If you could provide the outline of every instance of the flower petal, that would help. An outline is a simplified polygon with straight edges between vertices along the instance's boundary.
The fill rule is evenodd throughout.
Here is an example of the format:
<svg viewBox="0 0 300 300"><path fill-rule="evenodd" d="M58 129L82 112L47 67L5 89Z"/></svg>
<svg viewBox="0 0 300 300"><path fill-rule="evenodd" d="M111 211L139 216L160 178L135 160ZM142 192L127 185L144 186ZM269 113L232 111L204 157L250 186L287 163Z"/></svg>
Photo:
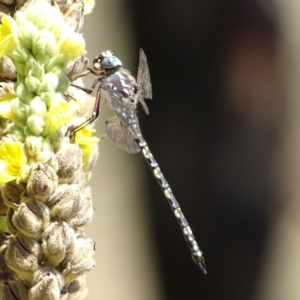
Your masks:
<svg viewBox="0 0 300 300"><path fill-rule="evenodd" d="M0 57L4 57L3 56L8 54L17 47L17 34L18 30L17 25L14 19L8 16L4 16L1 20L0 29Z"/></svg>
<svg viewBox="0 0 300 300"><path fill-rule="evenodd" d="M0 184L1 184L17 179L18 181L22 175L23 168L27 161L25 153L24 153L22 144L20 142L4 141L0 146Z"/></svg>
<svg viewBox="0 0 300 300"><path fill-rule="evenodd" d="M85 42L82 36L82 35L79 34L72 31L68 31L70 32L65 32L65 35L63 39L61 39L60 46L60 53L65 55L67 56L69 61L73 59L82 55L84 51L85 47Z"/></svg>

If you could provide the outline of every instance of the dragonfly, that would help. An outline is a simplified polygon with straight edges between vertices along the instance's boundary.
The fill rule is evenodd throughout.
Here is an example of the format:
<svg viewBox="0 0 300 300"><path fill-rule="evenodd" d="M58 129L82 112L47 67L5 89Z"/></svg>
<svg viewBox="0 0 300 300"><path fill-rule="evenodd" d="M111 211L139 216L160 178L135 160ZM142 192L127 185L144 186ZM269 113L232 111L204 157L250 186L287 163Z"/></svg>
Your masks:
<svg viewBox="0 0 300 300"><path fill-rule="evenodd" d="M181 208L159 166L142 135L137 115L137 105L141 104L146 114L150 114L144 99L152 99L152 88L149 69L146 56L142 48L140 49L138 70L136 79L124 68L120 59L110 50L103 52L93 60L93 67L86 70L97 77L90 88L87 88L73 84L72 86L80 89L91 95L98 83L94 107L91 117L82 123L73 130L72 134L74 134L98 118L100 111L100 101L108 102L115 115L105 121L105 127L107 135L114 144L130 153L136 153L141 151L146 160L166 198L173 213L178 222L183 234L185 240L190 250L193 261L199 266L201 271L205 274L207 273L203 253L200 249L189 224L182 212Z"/></svg>

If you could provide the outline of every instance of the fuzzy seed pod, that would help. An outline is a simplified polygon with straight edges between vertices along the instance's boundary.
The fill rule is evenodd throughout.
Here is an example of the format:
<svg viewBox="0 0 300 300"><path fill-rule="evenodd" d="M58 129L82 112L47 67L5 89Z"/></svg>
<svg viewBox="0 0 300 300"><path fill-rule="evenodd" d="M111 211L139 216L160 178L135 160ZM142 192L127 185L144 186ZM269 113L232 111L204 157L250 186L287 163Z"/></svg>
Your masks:
<svg viewBox="0 0 300 300"><path fill-rule="evenodd" d="M84 274L94 267L94 241L84 237L84 225L91 221L93 214L93 208L90 189L86 184L91 175L91 168L98 154L97 139L94 135L91 126L78 131L75 136L71 131L83 120L77 115L88 115L86 101L92 98L84 94L79 98L65 96L73 94L75 90L69 89L70 81L85 75L84 71L88 65L83 37L79 32L83 24L84 7L92 8L84 4L85 0L59 0L55 1L41 0L2 0L0 4L0 33L0 163L1 167L0 178L0 300L68 300L85 299L87 292Z"/></svg>

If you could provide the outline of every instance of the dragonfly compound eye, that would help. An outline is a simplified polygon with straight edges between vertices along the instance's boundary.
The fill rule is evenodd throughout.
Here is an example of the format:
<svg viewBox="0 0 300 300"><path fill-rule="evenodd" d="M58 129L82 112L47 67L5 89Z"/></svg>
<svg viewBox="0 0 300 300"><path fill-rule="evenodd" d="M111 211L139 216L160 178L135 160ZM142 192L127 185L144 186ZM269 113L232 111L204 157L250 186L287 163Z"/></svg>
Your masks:
<svg viewBox="0 0 300 300"><path fill-rule="evenodd" d="M122 63L120 59L117 57L113 55L108 55L110 56L104 56L101 61L101 66L105 69L116 69L120 67L122 67Z"/></svg>

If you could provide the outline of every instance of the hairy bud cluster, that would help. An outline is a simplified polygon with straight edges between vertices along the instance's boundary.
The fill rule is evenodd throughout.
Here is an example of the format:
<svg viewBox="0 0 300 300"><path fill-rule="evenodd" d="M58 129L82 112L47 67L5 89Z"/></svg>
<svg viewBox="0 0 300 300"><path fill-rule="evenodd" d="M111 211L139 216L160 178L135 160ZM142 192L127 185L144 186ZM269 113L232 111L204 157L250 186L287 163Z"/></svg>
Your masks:
<svg viewBox="0 0 300 300"><path fill-rule="evenodd" d="M7 208L7 226L11 234L0 250L1 277L12 278L6 282L0 282L0 295L0 299L13 299L8 297L4 298L1 295L6 295L17 287L21 290L25 289L28 296L19 299L69 299L68 296L78 292L82 293L80 282L84 282L83 277L85 272L89 271L95 264L93 259L94 247L94 242L90 239L83 237L82 227L92 219L93 213L92 201L90 195L90 189L86 185L84 173L81 167L82 163L81 151L78 145L67 143L56 153L57 167L56 171L52 166L42 163L36 163L32 168L27 185L18 184L14 181L4 184L1 189L2 198ZM13 276L12 270L17 277Z"/></svg>
<svg viewBox="0 0 300 300"><path fill-rule="evenodd" d="M76 101L68 96L69 82L80 77L88 63L84 49L85 45L82 35L78 33L83 24L83 12L91 9L95 1L87 0L0 0L0 99L0 269L0 300L69 300L84 299L87 294L85 282L85 273L94 267L94 242L84 236L84 226L91 221L93 214L91 191L87 184L92 166L98 155L97 138L93 137L92 128L85 128L72 137L69 130L82 120L76 116L85 104L85 97Z"/></svg>

